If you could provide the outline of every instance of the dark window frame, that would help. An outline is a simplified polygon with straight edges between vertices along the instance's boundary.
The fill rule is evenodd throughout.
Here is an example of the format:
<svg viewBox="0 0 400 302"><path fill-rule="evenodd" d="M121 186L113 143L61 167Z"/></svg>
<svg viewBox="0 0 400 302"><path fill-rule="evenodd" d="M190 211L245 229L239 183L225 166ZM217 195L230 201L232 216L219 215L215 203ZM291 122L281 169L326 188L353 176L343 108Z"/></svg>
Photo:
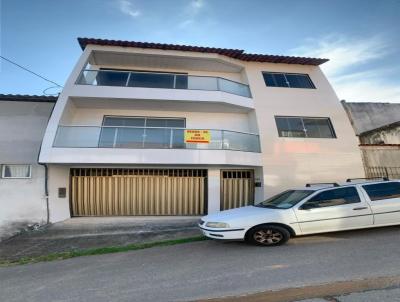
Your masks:
<svg viewBox="0 0 400 302"><path fill-rule="evenodd" d="M267 87L278 88L286 88L305 89L316 89L316 87L311 78L309 74L297 73L277 72L275 72L263 71L262 74L264 81L264 82ZM296 75L305 76L307 79L310 85L310 87L292 87L290 86L290 82L287 78L286 75ZM287 85L288 86L274 86L268 85L265 76L266 74L273 75L283 75L284 78Z"/></svg>
<svg viewBox="0 0 400 302"><path fill-rule="evenodd" d="M325 139L336 139L337 137L333 124L330 118L328 117L320 117L300 116L284 116L276 115L274 116L277 132L278 132L278 136L284 138L304 138ZM281 131L279 128L277 120L278 118L284 119L282 118L291 119L300 119L302 123L303 127L304 136L285 136L281 135ZM320 120L326 120L328 124L332 136L330 137L324 137L308 136L307 133L308 132L305 126L304 121L306 119L313 120L311 119Z"/></svg>
<svg viewBox="0 0 400 302"><path fill-rule="evenodd" d="M325 190L321 192L318 192L302 204L299 208L302 209L305 204L306 206L305 208L309 209L310 208L329 208L337 206L341 206L345 205L361 203L362 202L359 191L358 190L355 186L351 186L347 187L334 188L326 190ZM320 206L310 207L306 205L312 201L312 200L318 196L327 192L342 190L347 190L350 189L354 190L358 199L358 201L354 202L348 202L341 204L334 205L330 205L319 207Z"/></svg>

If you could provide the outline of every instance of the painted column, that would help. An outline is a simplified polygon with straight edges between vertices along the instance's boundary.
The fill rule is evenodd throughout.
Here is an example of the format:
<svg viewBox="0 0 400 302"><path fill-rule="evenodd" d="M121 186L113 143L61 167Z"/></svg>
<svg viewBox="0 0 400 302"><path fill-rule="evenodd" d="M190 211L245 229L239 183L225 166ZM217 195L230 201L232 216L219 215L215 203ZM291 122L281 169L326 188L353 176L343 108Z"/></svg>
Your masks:
<svg viewBox="0 0 400 302"><path fill-rule="evenodd" d="M209 169L208 170L208 214L214 213L220 211L220 198L221 190L220 186L221 180L220 169L215 168L211 168Z"/></svg>
<svg viewBox="0 0 400 302"><path fill-rule="evenodd" d="M69 201L69 167L65 166L49 165L49 204L50 222L54 223L60 221L67 219L71 217ZM60 197L58 193L59 188L66 188L66 197Z"/></svg>

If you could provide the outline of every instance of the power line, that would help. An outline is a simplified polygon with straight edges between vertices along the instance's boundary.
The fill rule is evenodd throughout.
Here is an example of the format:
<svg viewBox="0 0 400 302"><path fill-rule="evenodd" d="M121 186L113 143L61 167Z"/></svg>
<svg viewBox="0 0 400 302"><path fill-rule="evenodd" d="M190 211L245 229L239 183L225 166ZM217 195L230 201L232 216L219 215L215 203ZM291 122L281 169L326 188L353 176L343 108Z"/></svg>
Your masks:
<svg viewBox="0 0 400 302"><path fill-rule="evenodd" d="M40 78L57 86L58 87L62 88L64 86L59 85L59 84L44 77L32 71L27 68L22 66L15 62L0 55L0 59L1 58L6 61L28 72Z"/></svg>

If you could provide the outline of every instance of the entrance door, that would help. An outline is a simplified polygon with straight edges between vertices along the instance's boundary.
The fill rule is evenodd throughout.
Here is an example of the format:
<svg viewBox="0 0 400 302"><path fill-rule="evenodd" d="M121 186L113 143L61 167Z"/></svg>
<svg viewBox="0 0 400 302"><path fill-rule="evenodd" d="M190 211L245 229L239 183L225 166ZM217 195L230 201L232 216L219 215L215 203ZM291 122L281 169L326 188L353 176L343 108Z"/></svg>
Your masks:
<svg viewBox="0 0 400 302"><path fill-rule="evenodd" d="M203 215L206 211L206 182L207 170L185 169L71 169L71 206L72 216L116 216L145 215Z"/></svg>
<svg viewBox="0 0 400 302"><path fill-rule="evenodd" d="M240 207L253 204L254 202L254 170L221 170L221 204L220 209L223 210Z"/></svg>

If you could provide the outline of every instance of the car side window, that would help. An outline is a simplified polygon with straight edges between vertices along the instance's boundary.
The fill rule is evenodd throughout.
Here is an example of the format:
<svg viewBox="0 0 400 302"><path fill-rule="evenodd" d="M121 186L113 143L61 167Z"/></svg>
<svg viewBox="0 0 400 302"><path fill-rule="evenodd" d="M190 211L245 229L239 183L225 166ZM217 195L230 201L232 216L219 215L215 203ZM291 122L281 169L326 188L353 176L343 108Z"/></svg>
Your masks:
<svg viewBox="0 0 400 302"><path fill-rule="evenodd" d="M355 187L347 187L345 188L341 188L329 190L320 193L316 195L302 205L303 208L318 208L334 206L349 204L361 202L359 195Z"/></svg>
<svg viewBox="0 0 400 302"><path fill-rule="evenodd" d="M367 185L362 186L367 193L370 198L371 201L386 199L396 198L400 198L400 182L391 182L387 183L383 183Z"/></svg>

